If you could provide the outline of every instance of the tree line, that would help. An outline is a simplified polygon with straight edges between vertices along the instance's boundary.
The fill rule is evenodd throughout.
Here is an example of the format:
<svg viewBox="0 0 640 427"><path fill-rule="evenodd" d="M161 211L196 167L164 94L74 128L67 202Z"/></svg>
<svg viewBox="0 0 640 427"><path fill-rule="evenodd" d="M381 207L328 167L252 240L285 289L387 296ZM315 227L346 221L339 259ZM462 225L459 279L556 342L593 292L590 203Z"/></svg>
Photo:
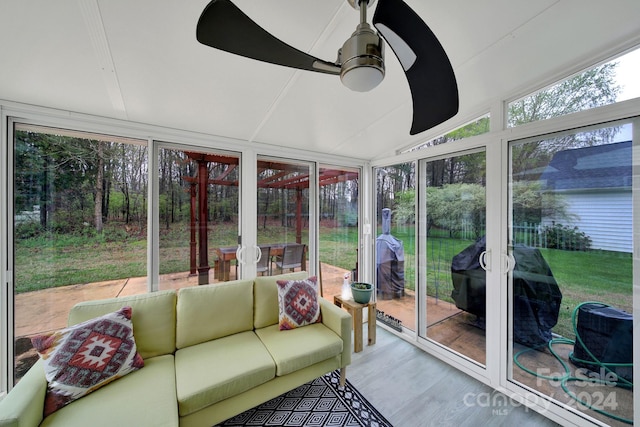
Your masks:
<svg viewBox="0 0 640 427"><path fill-rule="evenodd" d="M15 175L14 203L16 214L25 211L37 211L38 223L40 229L61 232L71 232L90 225L100 232L108 219L118 219L127 223L140 220L146 216L147 170L147 150L145 146L86 139L43 132L18 130L15 135Z"/></svg>

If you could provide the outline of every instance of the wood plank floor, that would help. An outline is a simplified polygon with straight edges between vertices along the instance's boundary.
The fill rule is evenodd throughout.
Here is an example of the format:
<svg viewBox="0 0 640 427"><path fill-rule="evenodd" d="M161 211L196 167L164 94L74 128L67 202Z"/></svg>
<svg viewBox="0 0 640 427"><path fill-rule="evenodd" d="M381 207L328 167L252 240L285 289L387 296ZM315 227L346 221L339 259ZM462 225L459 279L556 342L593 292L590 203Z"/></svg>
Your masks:
<svg viewBox="0 0 640 427"><path fill-rule="evenodd" d="M490 403L497 392L485 385L439 360L382 328L377 327L377 343L372 346L365 346L363 352L352 354L352 363L347 369L347 379L396 427L420 427L435 426L450 427L505 426L532 427L557 426L557 424L537 413L519 405L493 406L486 404L488 398ZM506 403L509 399L499 399L495 402Z"/></svg>

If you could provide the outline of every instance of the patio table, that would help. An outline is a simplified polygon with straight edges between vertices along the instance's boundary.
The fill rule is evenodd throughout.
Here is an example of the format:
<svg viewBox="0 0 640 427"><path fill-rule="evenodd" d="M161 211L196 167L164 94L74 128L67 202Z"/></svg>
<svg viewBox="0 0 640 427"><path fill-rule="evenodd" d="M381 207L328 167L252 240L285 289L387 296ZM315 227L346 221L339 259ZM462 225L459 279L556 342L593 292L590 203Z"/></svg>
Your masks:
<svg viewBox="0 0 640 427"><path fill-rule="evenodd" d="M236 259L237 246L229 246L225 247L217 247L213 249L218 258L215 262L214 273L215 279L222 281L229 281L230 275L230 270L231 262ZM270 256L278 256L282 255L286 244L277 243L279 244L259 245L260 249L268 247L271 247Z"/></svg>

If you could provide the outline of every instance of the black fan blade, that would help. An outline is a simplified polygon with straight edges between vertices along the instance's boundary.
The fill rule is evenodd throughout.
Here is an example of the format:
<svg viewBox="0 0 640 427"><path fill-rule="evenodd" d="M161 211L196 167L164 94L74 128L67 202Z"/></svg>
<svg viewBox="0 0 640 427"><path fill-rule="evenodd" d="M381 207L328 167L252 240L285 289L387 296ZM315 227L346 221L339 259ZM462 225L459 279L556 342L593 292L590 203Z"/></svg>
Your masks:
<svg viewBox="0 0 640 427"><path fill-rule="evenodd" d="M213 0L206 7L200 17L197 25L196 34L197 40L202 44L238 55L261 61L294 68L331 74L340 74L340 67L335 64L321 60L296 49L290 46L273 36L258 25L229 0Z"/></svg>
<svg viewBox="0 0 640 427"><path fill-rule="evenodd" d="M401 0L379 0L373 19L374 25L393 50L403 66L411 91L413 103L413 121L410 133L412 135L422 132L443 122L457 114L459 105L457 82L450 62L442 46L431 30L409 6Z"/></svg>

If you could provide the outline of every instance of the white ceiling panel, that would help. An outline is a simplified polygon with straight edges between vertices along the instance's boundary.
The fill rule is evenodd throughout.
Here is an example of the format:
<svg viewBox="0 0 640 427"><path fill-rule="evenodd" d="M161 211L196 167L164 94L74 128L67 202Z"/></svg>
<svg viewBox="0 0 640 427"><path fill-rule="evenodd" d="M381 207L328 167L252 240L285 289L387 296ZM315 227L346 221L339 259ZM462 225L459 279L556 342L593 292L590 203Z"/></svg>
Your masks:
<svg viewBox="0 0 640 427"><path fill-rule="evenodd" d="M113 107L103 78L103 74L97 64L97 59L82 12L76 0L62 0L55 2L37 2L31 1L3 2L0 6L0 43L2 54L2 62L0 66L0 98L75 111L83 111L110 116L114 114Z"/></svg>

